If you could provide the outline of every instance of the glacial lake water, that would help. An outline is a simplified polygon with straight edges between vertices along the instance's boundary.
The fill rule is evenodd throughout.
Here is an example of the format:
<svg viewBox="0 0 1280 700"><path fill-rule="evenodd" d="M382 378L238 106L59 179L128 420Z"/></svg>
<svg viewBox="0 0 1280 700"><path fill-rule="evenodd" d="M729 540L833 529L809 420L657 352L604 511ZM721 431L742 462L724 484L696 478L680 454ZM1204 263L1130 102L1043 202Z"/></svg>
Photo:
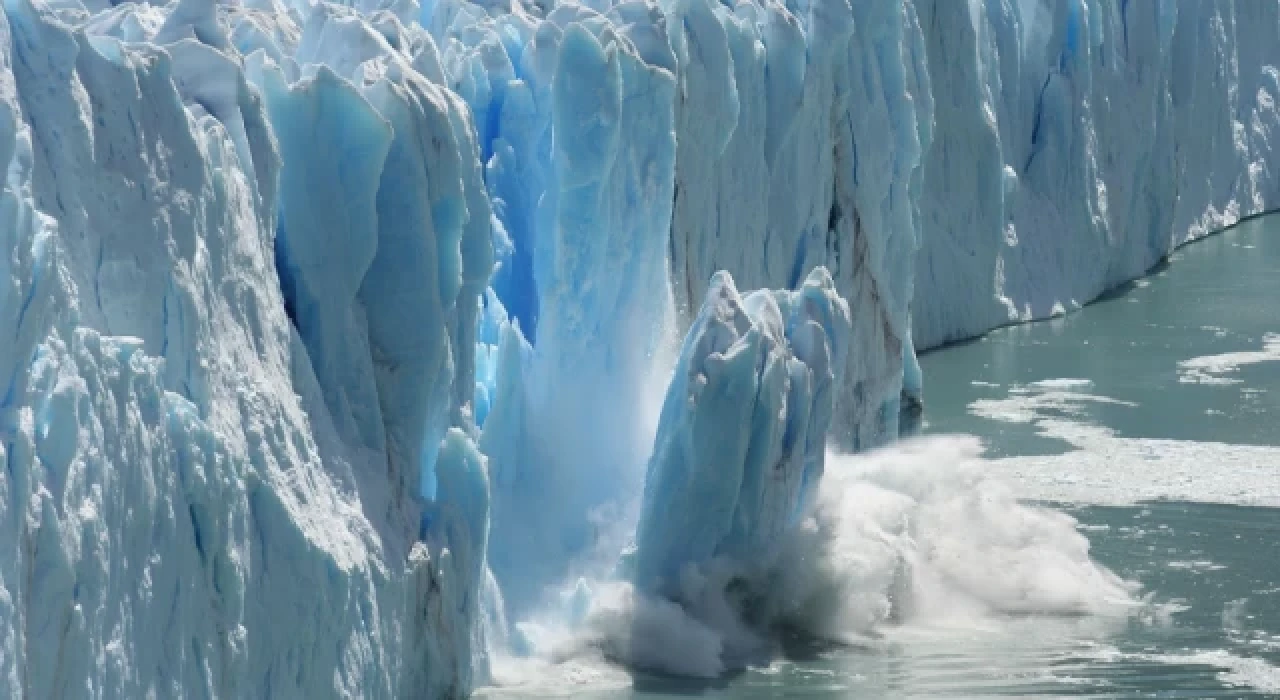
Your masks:
<svg viewBox="0 0 1280 700"><path fill-rule="evenodd" d="M864 648L820 649L724 679L701 683L652 675L563 676L495 695L618 698L865 698L954 697L1231 698L1280 697L1280 215L1255 220L1176 251L1168 265L1074 314L1052 320L1000 329L976 340L931 352L921 359L926 381L923 433L967 433L983 439L985 467L1024 498L1068 512L1091 543L1094 558L1137 584L1155 612L1122 621L1038 616L995 618L973 627L889 631L881 642Z"/></svg>

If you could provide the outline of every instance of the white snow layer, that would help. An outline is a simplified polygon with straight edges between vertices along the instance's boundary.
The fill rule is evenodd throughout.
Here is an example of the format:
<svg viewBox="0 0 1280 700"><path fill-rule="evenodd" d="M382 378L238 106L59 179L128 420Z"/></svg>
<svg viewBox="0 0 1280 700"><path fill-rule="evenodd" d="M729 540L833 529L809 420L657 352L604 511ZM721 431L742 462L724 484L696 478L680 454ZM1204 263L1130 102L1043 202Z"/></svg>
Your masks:
<svg viewBox="0 0 1280 700"><path fill-rule="evenodd" d="M792 536L823 469L823 443L860 450L892 440L923 384L913 349L1074 306L1147 269L1174 246L1276 203L1270 159L1280 81L1280 2L883 0L540 2L418 0L180 0L156 5L87 0L4 0L0 24L0 315L0 638L0 695L18 697L422 697L463 695L487 674L487 650L510 633L504 615L532 609L544 591L639 529L627 564L643 591L658 592L680 566L772 547ZM679 358L671 341L693 324Z"/></svg>

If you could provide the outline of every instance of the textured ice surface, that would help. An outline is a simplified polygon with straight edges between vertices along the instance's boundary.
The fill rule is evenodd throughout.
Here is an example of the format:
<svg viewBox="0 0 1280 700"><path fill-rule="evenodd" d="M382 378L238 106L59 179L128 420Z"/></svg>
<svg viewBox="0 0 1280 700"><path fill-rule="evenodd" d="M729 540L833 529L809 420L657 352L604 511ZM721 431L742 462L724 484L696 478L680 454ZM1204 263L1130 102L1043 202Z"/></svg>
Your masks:
<svg viewBox="0 0 1280 700"><path fill-rule="evenodd" d="M742 299L726 273L713 277L706 299L687 336L663 408L648 471L632 564L632 578L644 592L678 596L682 570L720 558L735 561L769 558L806 511L824 470L825 438L830 422L835 368L841 368L850 333L849 311L825 268L818 267L796 292L758 291Z"/></svg>
<svg viewBox="0 0 1280 700"><path fill-rule="evenodd" d="M484 462L465 433L444 431L466 411L454 398L473 394L468 367L474 313L490 267L489 216L467 112L459 99L404 66L410 60L345 12L313 13L301 32L289 15L187 2L165 8L122 5L88 19L67 4L6 2L0 26L0 159L7 164L3 201L5 342L0 343L5 390L0 419L5 468L0 473L0 695L19 697L269 696L405 696L455 693L470 686L472 637L484 556ZM297 41L320 52L327 41L366 59L359 83L339 78L343 53L333 48L331 68L301 69L287 57ZM441 485L423 538L422 472L439 451ZM283 67L261 53L242 61L232 37L246 50L263 41L282 57Z"/></svg>
<svg viewBox="0 0 1280 700"><path fill-rule="evenodd" d="M414 696L461 695L485 675L490 640L521 642L505 621L539 605L549 587L616 555L635 533L634 570L644 591L662 593L671 571L715 557L749 558L787 539L823 469L823 443L860 450L894 439L923 392L915 351L1001 323L1063 311L1148 268L1174 245L1275 203L1269 144L1276 125L1278 3L1268 0L1184 3L1075 0L727 3L687 0L567 3L446 0L197 0L114 4L105 0L3 0L0 28L0 329L0 696ZM692 328L678 359L670 342Z"/></svg>
<svg viewBox="0 0 1280 700"><path fill-rule="evenodd" d="M1280 190L1272 154L1280 123L1276 100L1280 93L1279 7L1273 1L1137 2L1096 0L989 2L917 1L937 108L933 144L924 157L924 186L919 202L922 232L912 312L915 342L922 348L973 335L1000 324L1049 316L1087 304L1103 291L1144 273L1176 246L1276 206Z"/></svg>

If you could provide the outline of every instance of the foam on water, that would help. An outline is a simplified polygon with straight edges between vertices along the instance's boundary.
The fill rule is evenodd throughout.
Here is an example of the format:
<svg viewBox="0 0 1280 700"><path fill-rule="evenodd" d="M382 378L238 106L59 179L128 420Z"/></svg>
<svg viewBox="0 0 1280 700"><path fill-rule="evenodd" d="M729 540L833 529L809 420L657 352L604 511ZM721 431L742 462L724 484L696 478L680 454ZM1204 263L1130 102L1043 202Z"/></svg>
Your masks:
<svg viewBox="0 0 1280 700"><path fill-rule="evenodd" d="M1263 349L1258 351L1243 351L1196 357L1179 362L1178 366L1179 382L1186 383L1219 384L1227 385L1243 383L1239 378L1222 375L1235 374L1244 366L1276 361L1280 361L1280 334L1268 333L1263 337Z"/></svg>
<svg viewBox="0 0 1280 700"><path fill-rule="evenodd" d="M1227 685L1239 688L1247 688L1265 693L1280 693L1280 668L1260 658L1237 655L1225 650L1210 650L1187 653L1127 653L1111 647L1100 647L1096 653L1096 661L1108 663L1152 663L1185 666L1205 666L1221 669L1217 676L1218 680Z"/></svg>
<svg viewBox="0 0 1280 700"><path fill-rule="evenodd" d="M1000 421L1015 423L1035 423L1048 412L1077 416L1084 415L1087 404L1109 404L1132 407L1137 404L1079 391L1091 384L1088 380L1070 379L1053 379L1035 382L1025 387L1012 387L1007 398L975 401L970 406L970 411L976 415Z"/></svg>
<svg viewBox="0 0 1280 700"><path fill-rule="evenodd" d="M1018 456L988 461L990 473L1020 484L1024 496L1046 501L1116 505L1127 505L1158 499L1208 503L1280 507L1280 483L1273 477L1280 462L1280 447L1186 440L1122 437L1110 428L1084 421L1088 407L1103 404L1139 410L1137 404L1079 390L1064 390L1057 387L1070 385L1082 390L1087 385L1063 383L1068 380L1049 380L1011 389L1006 398L975 400L968 409L975 415L1002 422L1033 424L1039 434L1062 441L1070 448L1062 454ZM1238 366L1245 363L1238 357L1229 361L1223 356L1202 359L1201 367L1210 367L1208 360L1217 360L1215 373L1233 362Z"/></svg>

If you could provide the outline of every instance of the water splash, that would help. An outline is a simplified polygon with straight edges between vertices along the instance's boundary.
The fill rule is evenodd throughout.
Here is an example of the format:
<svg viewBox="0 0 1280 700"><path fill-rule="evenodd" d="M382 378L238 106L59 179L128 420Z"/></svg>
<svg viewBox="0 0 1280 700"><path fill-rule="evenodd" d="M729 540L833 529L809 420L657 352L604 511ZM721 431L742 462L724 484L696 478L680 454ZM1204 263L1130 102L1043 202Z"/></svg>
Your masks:
<svg viewBox="0 0 1280 700"><path fill-rule="evenodd" d="M868 645L890 630L978 627L1024 616L1093 617L1122 621L1143 608L1136 587L1091 559L1088 542L1072 517L1048 508L1022 503L1009 485L986 475L978 439L966 435L914 439L863 455L829 455L829 467L811 511L774 555L747 564L722 560L684 570L677 602L649 597L619 577L580 578L564 588L557 601L517 628L527 658L499 660L494 679L501 686L524 688L550 678L596 686L625 682L626 673L608 667L610 663L672 675L713 678L740 667L766 665L780 654L786 638L798 636L836 645Z"/></svg>

